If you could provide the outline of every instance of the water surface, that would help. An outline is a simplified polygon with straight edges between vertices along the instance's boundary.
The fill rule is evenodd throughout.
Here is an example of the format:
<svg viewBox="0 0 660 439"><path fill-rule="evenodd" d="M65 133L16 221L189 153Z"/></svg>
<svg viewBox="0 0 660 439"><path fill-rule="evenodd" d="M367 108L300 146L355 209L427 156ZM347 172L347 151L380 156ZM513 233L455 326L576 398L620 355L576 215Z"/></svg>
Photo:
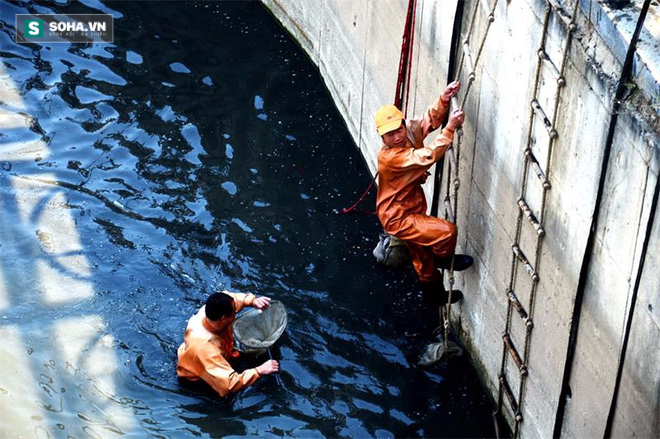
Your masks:
<svg viewBox="0 0 660 439"><path fill-rule="evenodd" d="M0 136L0 331L3 361L12 365L0 380L0 430L7 438L19 431L33 437L240 437L382 437L405 436L448 437L491 436L490 404L466 358L424 369L415 364L427 340L408 339L402 332L418 323L420 312L413 271L391 272L376 265L371 252L381 228L374 216L335 214L355 201L370 180L368 171L312 64L258 2L103 2L87 0L80 2L14 2L2 4L2 111L10 114ZM225 289L266 294L287 304L290 326L273 354L281 361L281 387L273 377L265 377L244 392L226 399L180 384L175 375L176 351L188 318L200 307L211 290ZM13 42L14 13L112 13L115 17L115 43L103 45L42 44L18 45ZM366 207L375 204L371 193Z"/></svg>

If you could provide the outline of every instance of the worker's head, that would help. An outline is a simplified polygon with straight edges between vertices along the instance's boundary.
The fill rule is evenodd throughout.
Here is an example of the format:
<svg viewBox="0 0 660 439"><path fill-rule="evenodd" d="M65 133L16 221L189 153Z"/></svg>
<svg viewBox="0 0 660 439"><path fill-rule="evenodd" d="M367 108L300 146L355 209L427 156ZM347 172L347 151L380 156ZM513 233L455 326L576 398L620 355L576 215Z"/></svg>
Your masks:
<svg viewBox="0 0 660 439"><path fill-rule="evenodd" d="M389 147L399 146L400 147L405 145L406 135L403 113L393 105L383 105L376 113L375 119L377 131L382 138L384 143Z"/></svg>
<svg viewBox="0 0 660 439"><path fill-rule="evenodd" d="M235 310L233 302L234 302L233 298L229 295L222 292L217 292L210 295L206 301L205 312L207 319L215 329L220 329L233 321Z"/></svg>

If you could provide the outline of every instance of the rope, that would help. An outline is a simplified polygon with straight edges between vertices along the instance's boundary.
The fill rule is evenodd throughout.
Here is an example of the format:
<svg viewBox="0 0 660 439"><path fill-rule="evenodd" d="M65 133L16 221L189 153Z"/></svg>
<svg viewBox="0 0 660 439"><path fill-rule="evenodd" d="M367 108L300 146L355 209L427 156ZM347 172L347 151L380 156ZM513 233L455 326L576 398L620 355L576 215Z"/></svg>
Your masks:
<svg viewBox="0 0 660 439"><path fill-rule="evenodd" d="M409 0L406 18L402 40L402 45L399 64L394 103L395 106L403 111L405 120L407 117L408 101L410 88L410 76L412 68L412 61L413 47L412 43L414 39L415 27L415 20L417 0ZM360 211L355 208L362 203L373 186L378 176L378 172L376 172L367 188L359 199L351 207L340 209L337 213L344 214ZM377 212L362 211L361 212L370 214L374 214Z"/></svg>
<svg viewBox="0 0 660 439"><path fill-rule="evenodd" d="M458 206L458 191L460 187L459 166L460 152L462 140L462 130L460 127L456 132L455 145L449 148L447 153L451 154L447 167L447 186L445 200L445 217L455 224L457 220ZM455 282L454 275L454 256L452 256L450 267L447 271L449 275L448 280L449 286L447 304L440 309L440 316L441 322L444 322L445 358L448 358L448 342L451 320L451 300ZM497 5L497 0L489 10L489 20L478 50L477 56L472 65L473 71L469 73L468 83L465 90L462 102L458 105L458 99L452 99L453 105L456 109L462 109L471 88L471 83L475 79L474 72L487 38L494 15L494 11ZM466 54L465 50L469 50L469 40L473 31L480 0L475 2L475 7L470 22L470 26L463 44L464 48L456 77L460 77ZM452 186L452 170L455 174ZM453 154L455 154L455 159L451 160ZM453 196L453 208L452 205L452 194ZM457 29L455 24L454 31Z"/></svg>
<svg viewBox="0 0 660 439"><path fill-rule="evenodd" d="M360 205L364 200L373 186L375 182L378 175L377 171L370 183L360 198L350 207L341 209L338 213L342 214L346 214L354 211L357 212L360 211L356 209L358 205ZM377 212L366 211L362 212L370 214L374 214Z"/></svg>
<svg viewBox="0 0 660 439"><path fill-rule="evenodd" d="M402 41L402 45L399 64L397 81L395 93L394 104L397 108L401 109L404 113L404 118L407 117L407 109L410 81L410 74L412 66L411 58L412 60L413 45L411 44L414 38L416 5L417 0L409 0L406 19Z"/></svg>
<svg viewBox="0 0 660 439"><path fill-rule="evenodd" d="M404 118L407 118L409 103L410 82L412 69L412 65L413 53L414 45L413 45L415 30L415 21L417 4L417 0L412 0L411 2L413 6L412 11L410 18L412 23L410 33L409 47L408 62L408 68L406 76L405 108L403 108Z"/></svg>

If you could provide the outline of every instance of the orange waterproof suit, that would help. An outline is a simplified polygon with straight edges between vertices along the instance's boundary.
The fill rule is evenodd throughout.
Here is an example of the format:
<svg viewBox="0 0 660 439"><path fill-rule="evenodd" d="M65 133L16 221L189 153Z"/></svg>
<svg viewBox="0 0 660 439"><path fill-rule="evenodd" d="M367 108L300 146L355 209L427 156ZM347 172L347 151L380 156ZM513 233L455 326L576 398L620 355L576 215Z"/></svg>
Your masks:
<svg viewBox="0 0 660 439"><path fill-rule="evenodd" d="M179 346L178 353L177 376L193 381L203 380L207 383L222 396L238 391L254 383L260 376L256 369L249 369L241 373L237 373L228 362L234 347L234 339L231 325L218 332L214 331L207 323L205 311L205 305L189 321L185 332L184 343ZM256 296L252 294L234 293L223 291L234 298L234 309L238 312L246 306L251 306Z"/></svg>
<svg viewBox="0 0 660 439"><path fill-rule="evenodd" d="M379 174L377 202L376 208L379 219L386 233L393 235L405 241L410 251L412 262L420 281L427 282L435 281L439 276L434 264L434 256L443 257L451 255L455 250L457 233L455 225L443 219L426 215L427 203L421 184L425 181L428 169L441 158L452 143L454 131L446 128L426 147L423 142L425 137L440 126L448 109L448 105L439 97L427 110L422 119L405 120L407 142L404 147L389 147L383 144L378 155L378 170Z"/></svg>

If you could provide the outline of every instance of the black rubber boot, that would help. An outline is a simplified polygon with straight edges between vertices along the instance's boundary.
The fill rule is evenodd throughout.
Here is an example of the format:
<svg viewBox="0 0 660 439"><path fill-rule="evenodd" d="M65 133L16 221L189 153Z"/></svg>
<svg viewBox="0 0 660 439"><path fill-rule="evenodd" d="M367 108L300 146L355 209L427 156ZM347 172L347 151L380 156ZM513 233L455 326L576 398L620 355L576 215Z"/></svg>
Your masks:
<svg viewBox="0 0 660 439"><path fill-rule="evenodd" d="M442 279L431 282L419 282L422 293L423 302L432 306L442 306L447 304L449 297L449 295L444 286ZM462 300L463 296L462 292L458 290L452 290L451 303L453 304Z"/></svg>
<svg viewBox="0 0 660 439"><path fill-rule="evenodd" d="M454 271L462 271L472 266L474 262L473 258L471 256L462 254L454 254ZM442 258L436 257L434 260L436 268L441 269L449 269L451 265L452 256Z"/></svg>
<svg viewBox="0 0 660 439"><path fill-rule="evenodd" d="M432 282L418 282L418 286L422 293L422 300L416 311L418 318L414 320L405 333L409 337L432 337L435 332L439 327L439 320L438 308L447 304L448 298L448 293L445 289L443 284L442 277ZM451 302L455 303L462 300L463 294L456 290L452 292Z"/></svg>

